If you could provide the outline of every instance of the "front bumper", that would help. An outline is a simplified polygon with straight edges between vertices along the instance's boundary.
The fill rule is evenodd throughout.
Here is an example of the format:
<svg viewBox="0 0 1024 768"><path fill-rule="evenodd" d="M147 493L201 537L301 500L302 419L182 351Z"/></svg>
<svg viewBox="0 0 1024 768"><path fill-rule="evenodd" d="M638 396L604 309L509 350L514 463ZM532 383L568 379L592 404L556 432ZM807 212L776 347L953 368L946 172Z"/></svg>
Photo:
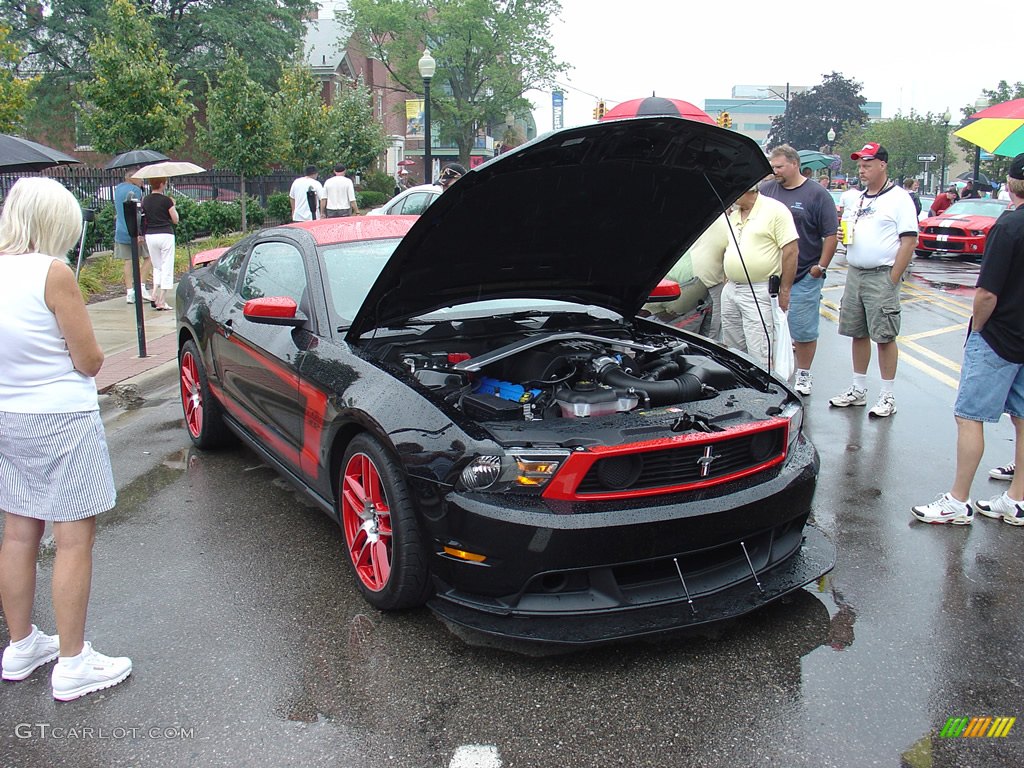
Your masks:
<svg viewBox="0 0 1024 768"><path fill-rule="evenodd" d="M624 640L647 638L697 627L706 624L736 618L762 607L814 581L834 568L837 549L824 534L812 525L804 528L804 539L797 552L779 565L736 584L713 594L634 609L592 613L584 616L503 615L480 611L467 606L435 598L428 605L442 621L482 635L529 643L583 647Z"/></svg>

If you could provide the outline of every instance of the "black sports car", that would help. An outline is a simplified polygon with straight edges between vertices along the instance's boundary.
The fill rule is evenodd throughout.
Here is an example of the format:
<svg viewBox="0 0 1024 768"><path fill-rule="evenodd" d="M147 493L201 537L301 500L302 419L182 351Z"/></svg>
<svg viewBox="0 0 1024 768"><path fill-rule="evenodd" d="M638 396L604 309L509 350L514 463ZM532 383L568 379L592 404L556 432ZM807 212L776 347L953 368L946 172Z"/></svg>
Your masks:
<svg viewBox="0 0 1024 768"><path fill-rule="evenodd" d="M277 227L251 235L181 280L177 300L182 398L188 432L197 447L213 448L235 434L313 498L340 525L357 584L368 602L384 611L428 604L444 621L486 634L549 643L592 644L665 632L744 614L814 580L833 566L835 547L807 522L818 469L817 453L802 432L802 403L790 388L747 358L687 332L635 315L675 260L724 208L771 170L759 146L737 133L682 119L661 117L592 124L543 136L466 174L420 217L353 217Z"/></svg>

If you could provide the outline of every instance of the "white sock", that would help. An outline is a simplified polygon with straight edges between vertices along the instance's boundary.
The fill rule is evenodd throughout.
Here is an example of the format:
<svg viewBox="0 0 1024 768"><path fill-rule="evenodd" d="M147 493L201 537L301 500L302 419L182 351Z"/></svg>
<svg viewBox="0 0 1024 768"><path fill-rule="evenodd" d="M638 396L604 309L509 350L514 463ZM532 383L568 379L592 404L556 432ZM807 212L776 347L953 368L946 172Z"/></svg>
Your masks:
<svg viewBox="0 0 1024 768"><path fill-rule="evenodd" d="M862 374L854 373L853 378L853 387L861 391L867 391L867 374Z"/></svg>
<svg viewBox="0 0 1024 768"><path fill-rule="evenodd" d="M26 650L32 645L36 638L39 629L33 624L31 627L31 632L24 638L15 642L10 642L10 646L18 650Z"/></svg>
<svg viewBox="0 0 1024 768"><path fill-rule="evenodd" d="M892 395L894 387L894 380L884 380L884 378L881 382L880 396L883 396L887 394Z"/></svg>

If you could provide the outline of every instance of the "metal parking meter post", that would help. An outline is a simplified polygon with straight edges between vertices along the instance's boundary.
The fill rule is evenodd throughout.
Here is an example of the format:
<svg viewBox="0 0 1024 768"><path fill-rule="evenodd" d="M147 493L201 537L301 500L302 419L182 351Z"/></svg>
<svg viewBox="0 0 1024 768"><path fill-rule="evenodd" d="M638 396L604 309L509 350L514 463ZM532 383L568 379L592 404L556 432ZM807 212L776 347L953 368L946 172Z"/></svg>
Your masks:
<svg viewBox="0 0 1024 768"><path fill-rule="evenodd" d="M95 221L95 210L86 208L82 210L83 219L82 230L80 241L75 274L76 282L79 278L82 264L84 256L84 252L89 223Z"/></svg>
<svg viewBox="0 0 1024 768"><path fill-rule="evenodd" d="M138 238L141 228L141 207L140 202L130 198L123 203L123 213L130 240L135 307L139 355L140 359L147 357L143 307L143 296L139 255Z"/></svg>

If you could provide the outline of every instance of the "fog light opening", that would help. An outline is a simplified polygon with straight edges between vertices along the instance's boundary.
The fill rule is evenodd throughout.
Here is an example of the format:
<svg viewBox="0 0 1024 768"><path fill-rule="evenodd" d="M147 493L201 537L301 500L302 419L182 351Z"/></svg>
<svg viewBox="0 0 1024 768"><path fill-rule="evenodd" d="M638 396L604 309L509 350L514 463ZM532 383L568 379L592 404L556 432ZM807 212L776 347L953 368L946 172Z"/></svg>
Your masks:
<svg viewBox="0 0 1024 768"><path fill-rule="evenodd" d="M549 593L556 593L564 591L568 585L568 577L562 573L552 573L544 575L541 579L540 586L543 591Z"/></svg>

